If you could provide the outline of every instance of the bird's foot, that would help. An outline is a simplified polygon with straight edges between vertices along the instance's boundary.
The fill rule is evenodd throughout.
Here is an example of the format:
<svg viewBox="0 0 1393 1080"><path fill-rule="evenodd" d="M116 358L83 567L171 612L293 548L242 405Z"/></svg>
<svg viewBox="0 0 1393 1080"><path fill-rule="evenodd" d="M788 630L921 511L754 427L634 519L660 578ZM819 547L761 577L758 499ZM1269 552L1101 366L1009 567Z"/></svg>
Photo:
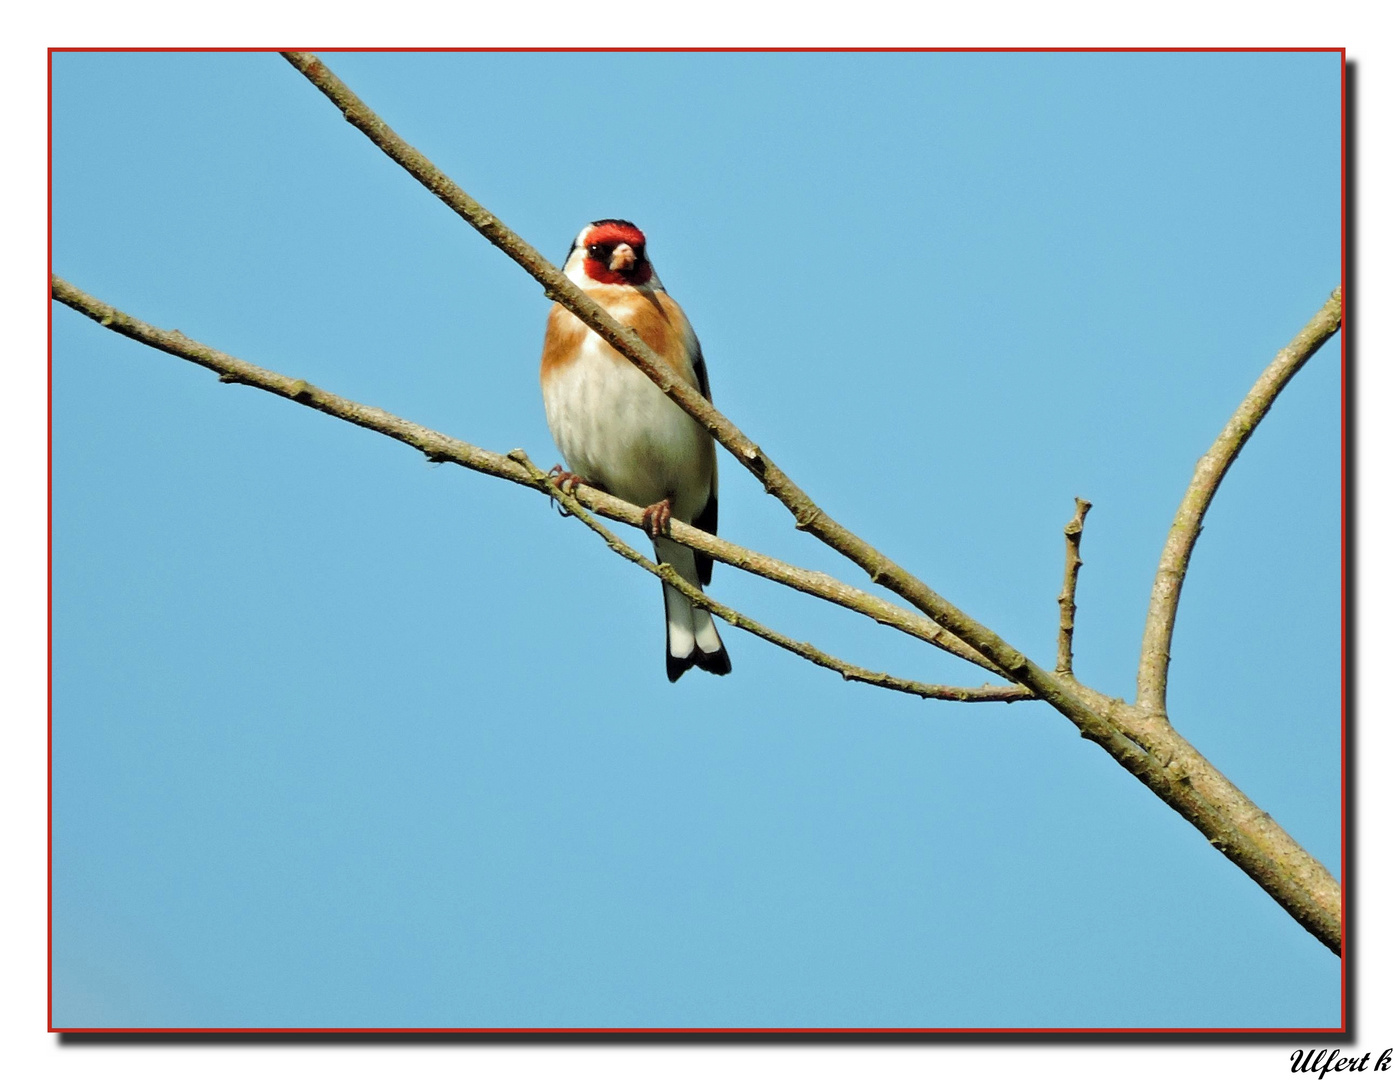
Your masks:
<svg viewBox="0 0 1393 1080"><path fill-rule="evenodd" d="M568 495L573 494L575 487L582 484L592 486L586 479L578 474L565 470L561 465L557 464L550 469L547 474L554 486L563 493ZM554 501L561 516L571 516L570 512L553 497Z"/></svg>
<svg viewBox="0 0 1393 1080"><path fill-rule="evenodd" d="M654 538L669 533L671 516L671 503L669 499L665 499L644 509L642 519L644 529Z"/></svg>
<svg viewBox="0 0 1393 1080"><path fill-rule="evenodd" d="M583 476L566 470L558 463L548 471L547 475L558 488L567 494L572 494L576 486L583 484L590 486L588 481Z"/></svg>

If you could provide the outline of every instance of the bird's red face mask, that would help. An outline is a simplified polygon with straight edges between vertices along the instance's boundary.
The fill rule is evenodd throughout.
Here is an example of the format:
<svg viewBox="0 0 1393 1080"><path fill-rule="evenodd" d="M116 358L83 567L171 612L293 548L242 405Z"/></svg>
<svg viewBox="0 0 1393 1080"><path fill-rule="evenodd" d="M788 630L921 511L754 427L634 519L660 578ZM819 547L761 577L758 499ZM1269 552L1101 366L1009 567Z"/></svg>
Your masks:
<svg viewBox="0 0 1393 1080"><path fill-rule="evenodd" d="M584 267L587 276L597 283L639 285L647 283L652 278L652 268L646 257L646 242L643 233L635 227L620 223L606 223L594 227L588 234Z"/></svg>

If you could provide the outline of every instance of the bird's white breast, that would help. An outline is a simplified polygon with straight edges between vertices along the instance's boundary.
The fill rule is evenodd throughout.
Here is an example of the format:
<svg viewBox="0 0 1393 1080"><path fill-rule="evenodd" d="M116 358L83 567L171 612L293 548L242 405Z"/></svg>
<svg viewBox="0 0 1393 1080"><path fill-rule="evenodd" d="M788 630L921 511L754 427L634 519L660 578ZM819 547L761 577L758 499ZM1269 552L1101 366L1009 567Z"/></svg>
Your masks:
<svg viewBox="0 0 1393 1080"><path fill-rule="evenodd" d="M573 360L551 372L543 387L548 426L570 469L625 500L644 507L671 497L674 515L688 522L705 504L710 491L714 452L709 435L641 372L592 333L586 333Z"/></svg>

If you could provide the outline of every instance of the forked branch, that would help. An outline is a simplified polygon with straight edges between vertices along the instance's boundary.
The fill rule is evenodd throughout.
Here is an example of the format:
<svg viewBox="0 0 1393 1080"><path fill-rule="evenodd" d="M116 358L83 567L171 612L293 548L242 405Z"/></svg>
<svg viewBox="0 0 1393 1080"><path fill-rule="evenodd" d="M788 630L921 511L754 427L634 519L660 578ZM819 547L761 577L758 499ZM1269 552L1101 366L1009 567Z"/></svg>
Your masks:
<svg viewBox="0 0 1393 1080"><path fill-rule="evenodd" d="M1087 720L1087 710L1071 691L1041 668L1030 672L1031 680L1020 676L1031 666L1027 658L986 627L967 616L902 567L830 517L747 436L682 379L631 329L622 326L529 244L473 198L391 128L311 52L284 51L283 56L341 111L347 120L485 238L511 258L544 287L545 295L561 304L649 377L662 391L701 424L793 514L796 528L810 533L861 567L874 581L902 597L1014 679L1061 707L1075 710L1071 717L1091 724L1096 735L1106 737L1107 722Z"/></svg>
<svg viewBox="0 0 1393 1080"><path fill-rule="evenodd" d="M382 410L343 398L296 378L267 370L188 338L180 332L161 330L110 306L54 275L51 284L54 298L117 333L214 371L221 381L254 387L388 436L422 451L431 461L452 463L525 486L559 500L572 514L604 538L613 550L687 594L691 600L728 622L848 679L929 699L969 702L1011 702L1031 698L1030 691L1018 686L965 687L930 684L881 673L849 663L771 629L694 589L669 567L652 563L593 519L585 507L637 527L642 525L642 509L584 486L573 496L561 491L519 450L504 456L439 433ZM729 565L824 599L979 663L983 661L923 616L856 589L826 575L795 567L673 520L672 537Z"/></svg>
<svg viewBox="0 0 1393 1080"><path fill-rule="evenodd" d="M553 485L553 496L567 512L600 536L612 550L676 588L696 606L706 609L730 624L761 638L814 664L837 672L845 679L930 699L964 702L1011 702L1028 699L1033 695L1021 686L996 686L966 687L924 683L870 670L838 659L807 643L798 641L771 629L721 603L691 584L667 563L655 564L594 519L570 492L560 485ZM548 477L520 450L513 450L507 456L525 467L537 482L546 484Z"/></svg>

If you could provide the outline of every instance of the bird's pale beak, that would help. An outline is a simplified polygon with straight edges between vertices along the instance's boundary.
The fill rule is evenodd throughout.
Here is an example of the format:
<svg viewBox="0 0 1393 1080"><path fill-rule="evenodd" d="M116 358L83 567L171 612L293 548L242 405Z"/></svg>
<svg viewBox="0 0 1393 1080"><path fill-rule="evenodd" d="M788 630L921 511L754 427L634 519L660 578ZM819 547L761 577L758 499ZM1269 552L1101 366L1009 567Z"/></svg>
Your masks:
<svg viewBox="0 0 1393 1080"><path fill-rule="evenodd" d="M637 257L633 249L626 243L620 243L613 250L608 268L613 271L626 271L632 268L637 262Z"/></svg>

